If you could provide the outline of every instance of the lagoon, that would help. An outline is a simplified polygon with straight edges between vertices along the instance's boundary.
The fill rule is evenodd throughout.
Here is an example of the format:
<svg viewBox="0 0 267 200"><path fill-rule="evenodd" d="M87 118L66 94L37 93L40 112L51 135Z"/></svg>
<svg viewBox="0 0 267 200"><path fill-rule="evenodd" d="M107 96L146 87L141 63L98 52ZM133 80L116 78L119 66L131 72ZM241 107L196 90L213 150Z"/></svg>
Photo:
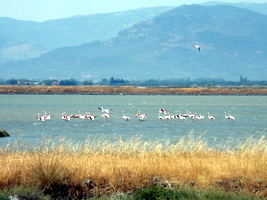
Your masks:
<svg viewBox="0 0 267 200"><path fill-rule="evenodd" d="M9 138L1 138L0 143L4 143L16 140L25 141L33 143L42 138L52 138L63 137L74 142L84 142L88 137L93 138L105 137L111 139L118 138L127 139L133 137L141 137L143 141L168 140L172 142L176 142L186 135L191 134L197 137L201 135L202 138L208 142L226 143L230 137L235 140L244 140L249 136L260 137L267 135L267 96L192 96L170 95L0 95L0 128L5 130L12 136ZM201 114L205 116L205 120L193 120L187 119L182 122L178 119L168 120L160 120L158 117L158 110L162 108L165 109L172 115L179 111L184 114L188 111L194 114ZM60 118L63 111L68 115L83 114L87 112L98 117L94 121L71 118L71 121L64 121ZM44 114L44 112L52 115L52 120L43 122L36 119L37 113ZM101 117L102 112L97 107L111 108L111 117L107 120ZM144 121L141 121L134 115L139 112L148 114ZM235 121L230 121L225 118L224 112L230 113L235 117ZM124 121L122 118L122 111L131 118L130 121ZM214 121L210 121L207 117L208 112L216 118Z"/></svg>

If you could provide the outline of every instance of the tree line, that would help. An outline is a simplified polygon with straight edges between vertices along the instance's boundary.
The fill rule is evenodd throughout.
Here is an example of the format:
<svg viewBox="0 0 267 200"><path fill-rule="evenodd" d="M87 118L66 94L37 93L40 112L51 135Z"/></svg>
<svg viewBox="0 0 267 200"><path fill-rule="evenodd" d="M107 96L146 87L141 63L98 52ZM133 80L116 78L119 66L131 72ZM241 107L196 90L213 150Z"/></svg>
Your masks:
<svg viewBox="0 0 267 200"><path fill-rule="evenodd" d="M117 78L112 77L108 79L104 77L102 80L98 81L86 80L80 81L72 78L70 79L59 80L57 79L35 80L21 79L9 79L5 80L0 78L0 85L33 85L56 86L65 86L88 85L102 85L121 86L125 85L134 86L177 86L181 87L214 86L267 86L267 81L249 81L246 77L240 76L240 80L236 81L227 81L223 79L201 78L196 79L192 80L190 78L184 79L170 79L162 80L158 79L136 80L128 80Z"/></svg>

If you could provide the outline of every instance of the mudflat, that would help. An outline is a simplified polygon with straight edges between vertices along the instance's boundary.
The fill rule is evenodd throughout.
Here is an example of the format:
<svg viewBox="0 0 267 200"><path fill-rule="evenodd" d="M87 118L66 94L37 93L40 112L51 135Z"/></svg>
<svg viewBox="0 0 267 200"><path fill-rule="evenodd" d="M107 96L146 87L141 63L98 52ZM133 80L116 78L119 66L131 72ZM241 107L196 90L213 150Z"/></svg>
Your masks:
<svg viewBox="0 0 267 200"><path fill-rule="evenodd" d="M243 86L223 87L198 87L194 88L170 87L160 86L162 87L149 87L127 86L10 86L2 85L0 88L0 94L73 94L96 95L106 94L115 95L176 95L267 95L267 87L261 87L253 86L247 87Z"/></svg>

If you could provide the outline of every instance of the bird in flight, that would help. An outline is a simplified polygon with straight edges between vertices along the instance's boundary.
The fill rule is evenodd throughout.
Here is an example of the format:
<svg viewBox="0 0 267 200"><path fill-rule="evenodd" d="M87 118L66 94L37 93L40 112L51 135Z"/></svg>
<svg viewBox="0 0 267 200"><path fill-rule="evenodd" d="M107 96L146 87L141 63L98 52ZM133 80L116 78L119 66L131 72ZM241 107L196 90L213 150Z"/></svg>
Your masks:
<svg viewBox="0 0 267 200"><path fill-rule="evenodd" d="M198 45L194 45L196 49L197 48L199 52L200 50L200 46Z"/></svg>
<svg viewBox="0 0 267 200"><path fill-rule="evenodd" d="M110 110L112 109L105 109L102 107L98 107L98 110L99 108L102 112L109 113L110 113Z"/></svg>

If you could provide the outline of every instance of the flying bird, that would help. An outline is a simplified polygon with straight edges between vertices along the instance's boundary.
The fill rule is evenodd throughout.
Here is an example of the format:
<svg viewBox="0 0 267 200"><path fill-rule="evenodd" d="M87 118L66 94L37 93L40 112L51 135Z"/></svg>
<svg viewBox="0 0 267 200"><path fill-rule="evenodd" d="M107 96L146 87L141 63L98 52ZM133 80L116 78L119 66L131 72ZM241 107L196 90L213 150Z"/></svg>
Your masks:
<svg viewBox="0 0 267 200"><path fill-rule="evenodd" d="M200 50L200 46L198 45L194 45L196 49L197 48L199 52Z"/></svg>
<svg viewBox="0 0 267 200"><path fill-rule="evenodd" d="M112 109L105 109L102 107L98 107L99 111L100 109L101 111L106 113L110 113L110 110Z"/></svg>

